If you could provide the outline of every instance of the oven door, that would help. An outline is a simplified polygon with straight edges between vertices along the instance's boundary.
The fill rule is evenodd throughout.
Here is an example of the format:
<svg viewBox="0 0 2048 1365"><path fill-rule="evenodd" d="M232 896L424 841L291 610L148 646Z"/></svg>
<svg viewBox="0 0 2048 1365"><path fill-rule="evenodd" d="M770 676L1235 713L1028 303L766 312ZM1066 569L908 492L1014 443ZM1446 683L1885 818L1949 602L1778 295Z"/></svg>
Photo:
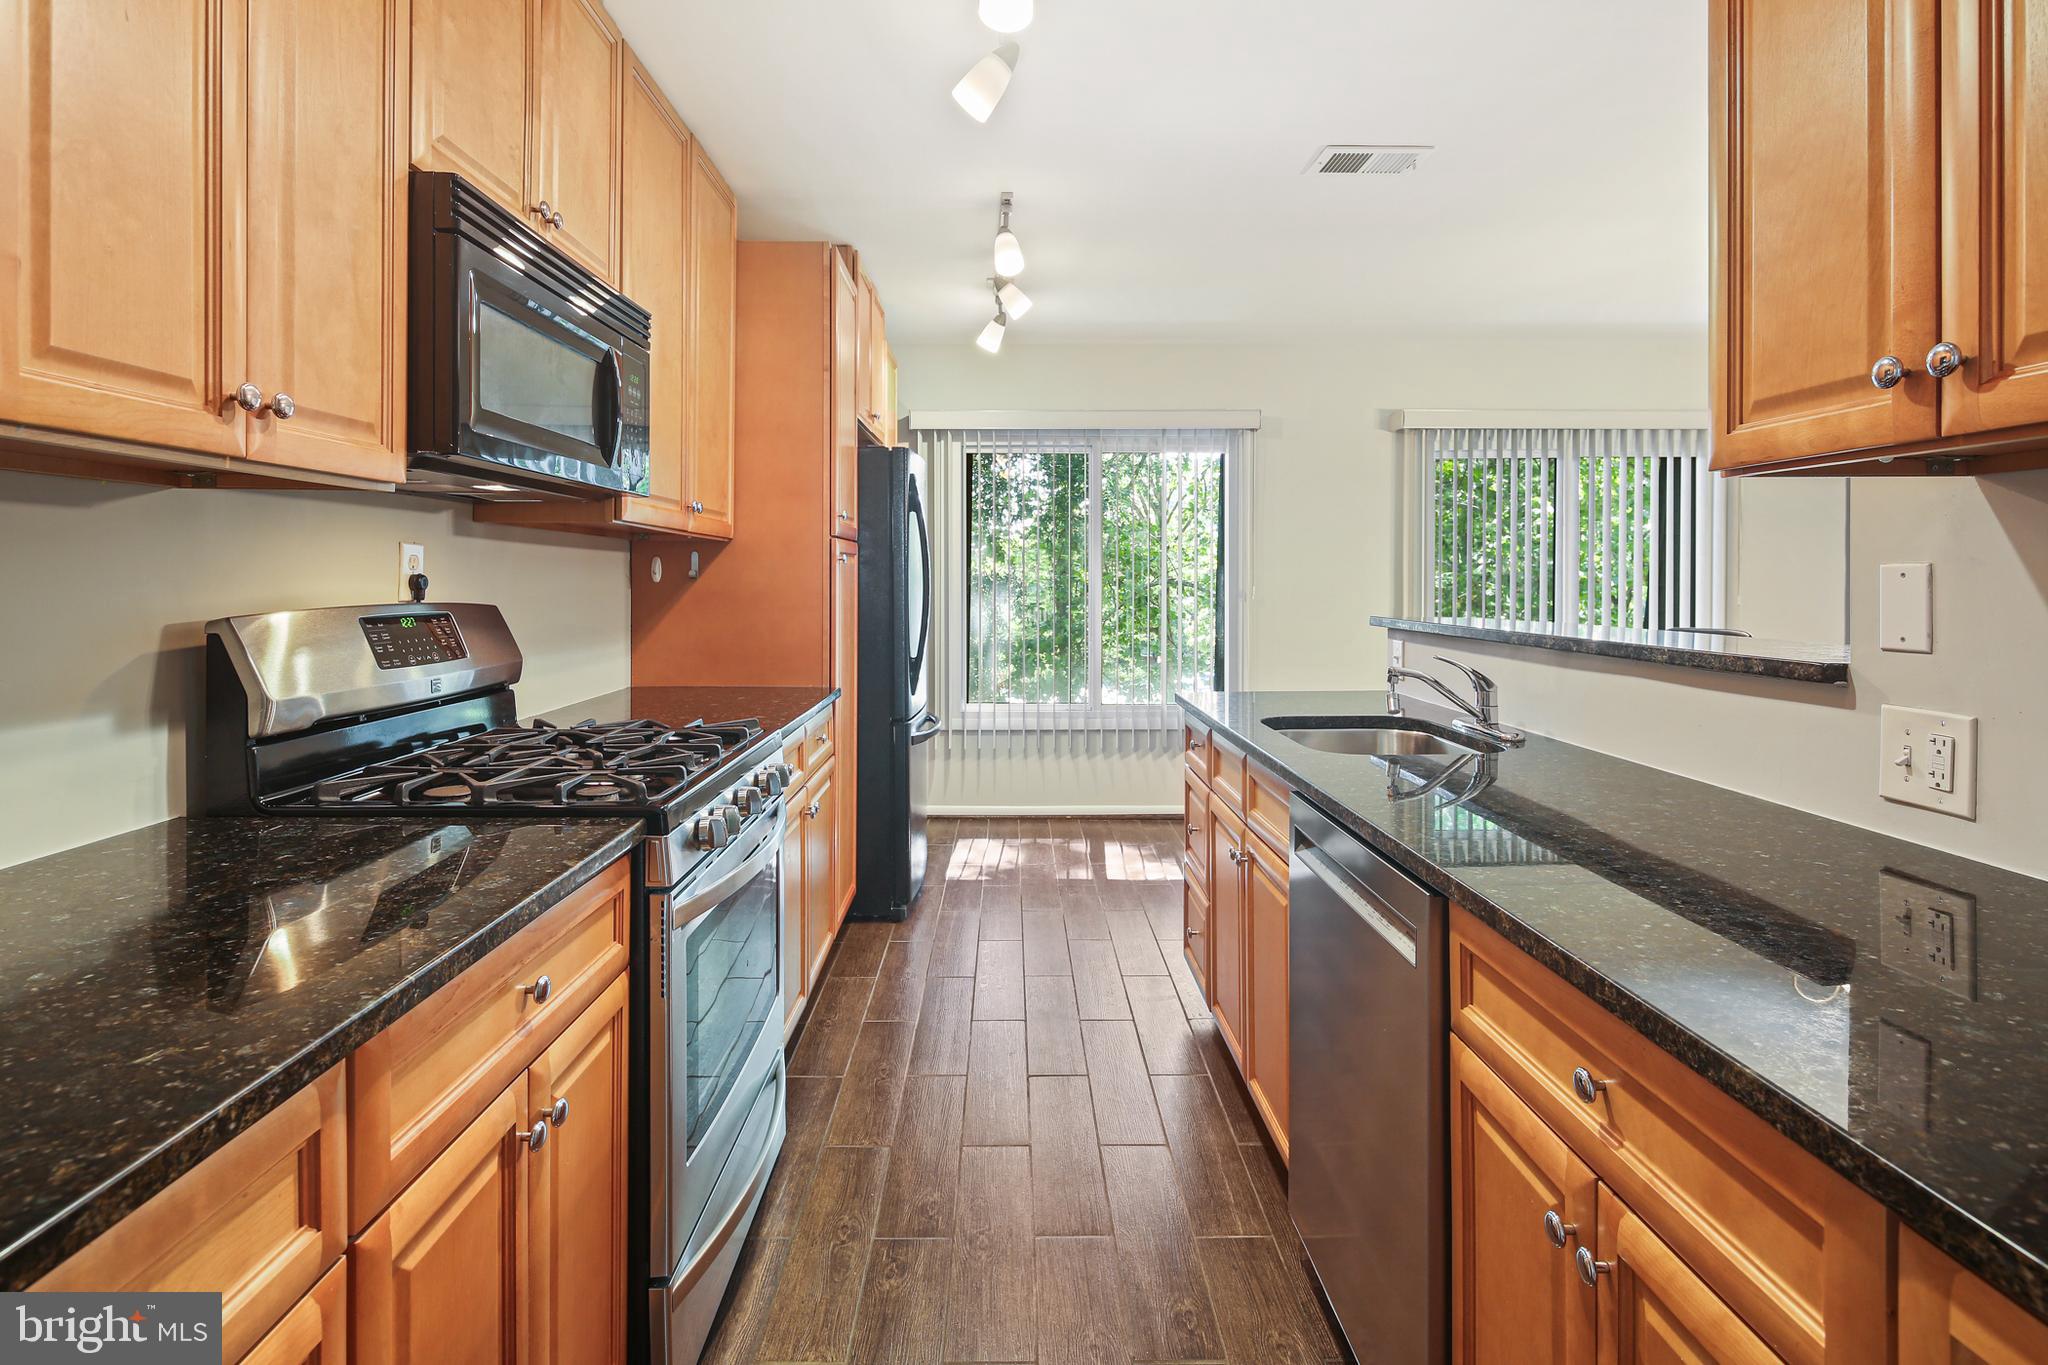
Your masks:
<svg viewBox="0 0 2048 1365"><path fill-rule="evenodd" d="M591 492L647 493L649 486L647 414L648 353L644 347L543 285L542 281L473 242L462 240L457 248L455 337L457 404L453 458L500 470L514 484L538 483Z"/></svg>
<svg viewBox="0 0 2048 1365"><path fill-rule="evenodd" d="M667 1130L653 1134L652 1151L667 1154L666 1209L657 1212L655 1275L665 1278L699 1251L703 1229L723 1226L732 1210L711 1207L714 1195L734 1183L721 1178L728 1168L753 1168L761 1153L738 1150L747 1141L757 1146L779 1126L783 995L780 967L780 864L785 806L777 800L767 819L757 821L671 895L666 958L665 1101L650 1108Z"/></svg>

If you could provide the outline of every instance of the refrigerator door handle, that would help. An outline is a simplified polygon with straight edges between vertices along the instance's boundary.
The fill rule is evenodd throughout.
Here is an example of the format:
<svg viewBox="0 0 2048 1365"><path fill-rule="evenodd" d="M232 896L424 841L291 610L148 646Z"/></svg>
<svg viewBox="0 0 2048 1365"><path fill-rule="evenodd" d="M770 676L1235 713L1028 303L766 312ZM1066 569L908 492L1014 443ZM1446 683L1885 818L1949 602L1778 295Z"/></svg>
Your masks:
<svg viewBox="0 0 2048 1365"><path fill-rule="evenodd" d="M921 563L923 578L922 612L917 643L912 650L910 663L912 684L922 675L931 629L933 610L933 572L930 537L924 511L918 494L917 483L913 480L910 484L910 510L917 529L921 551Z"/></svg>
<svg viewBox="0 0 2048 1365"><path fill-rule="evenodd" d="M943 728L941 720L935 713L927 712L922 719L914 724L909 736L910 743L914 745L936 734Z"/></svg>

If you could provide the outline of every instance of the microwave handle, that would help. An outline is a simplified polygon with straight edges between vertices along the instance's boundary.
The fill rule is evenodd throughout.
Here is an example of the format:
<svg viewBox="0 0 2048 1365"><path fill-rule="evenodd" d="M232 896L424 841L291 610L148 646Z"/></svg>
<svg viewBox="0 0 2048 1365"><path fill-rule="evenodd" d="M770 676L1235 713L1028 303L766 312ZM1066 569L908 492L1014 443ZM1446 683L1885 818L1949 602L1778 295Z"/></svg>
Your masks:
<svg viewBox="0 0 2048 1365"><path fill-rule="evenodd" d="M602 365L610 371L612 381L612 433L607 449L603 450L605 463L615 466L622 448L625 428L623 359L617 348L607 346Z"/></svg>

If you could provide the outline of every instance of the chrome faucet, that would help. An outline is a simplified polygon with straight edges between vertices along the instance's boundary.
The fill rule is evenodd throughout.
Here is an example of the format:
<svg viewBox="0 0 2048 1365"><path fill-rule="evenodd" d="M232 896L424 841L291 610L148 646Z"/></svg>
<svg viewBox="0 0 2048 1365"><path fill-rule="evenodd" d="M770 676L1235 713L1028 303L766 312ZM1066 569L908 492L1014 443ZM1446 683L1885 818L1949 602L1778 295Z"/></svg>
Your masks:
<svg viewBox="0 0 2048 1365"><path fill-rule="evenodd" d="M1459 696L1433 675L1415 670L1390 666L1387 674L1390 711L1398 713L1400 705L1399 683L1404 679L1424 684L1464 717L1451 722L1455 727L1478 733L1510 745L1519 745L1527 739L1523 732L1501 724L1498 719L1498 689L1493 680L1484 673L1444 656L1435 656L1437 660L1457 670L1464 675L1473 688L1474 698L1471 702Z"/></svg>

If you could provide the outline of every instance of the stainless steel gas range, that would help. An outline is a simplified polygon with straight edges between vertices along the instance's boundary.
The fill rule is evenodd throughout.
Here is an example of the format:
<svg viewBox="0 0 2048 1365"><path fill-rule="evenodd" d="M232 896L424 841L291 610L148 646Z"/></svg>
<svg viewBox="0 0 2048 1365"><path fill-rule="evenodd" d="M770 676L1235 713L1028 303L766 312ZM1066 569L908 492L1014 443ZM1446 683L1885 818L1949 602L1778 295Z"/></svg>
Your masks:
<svg viewBox="0 0 2048 1365"><path fill-rule="evenodd" d="M681 1365L697 1361L785 1134L780 857L790 770L780 762L779 739L750 720L676 727L640 719L568 726L517 723L512 689L523 660L498 609L480 604L408 604L277 612L208 623L204 783L211 812L300 815L631 816L646 825L635 858L633 1193L647 1214L628 1251L640 1274L634 1303L621 1305L638 1358Z"/></svg>

